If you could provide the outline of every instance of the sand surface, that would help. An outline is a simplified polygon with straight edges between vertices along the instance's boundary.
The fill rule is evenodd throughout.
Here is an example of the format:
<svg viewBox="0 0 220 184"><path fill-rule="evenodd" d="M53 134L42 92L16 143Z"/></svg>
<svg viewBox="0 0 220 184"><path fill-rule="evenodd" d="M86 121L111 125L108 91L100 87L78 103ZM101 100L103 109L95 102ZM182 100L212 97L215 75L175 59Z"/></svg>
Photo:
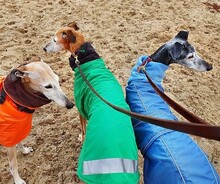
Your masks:
<svg viewBox="0 0 220 184"><path fill-rule="evenodd" d="M171 66L164 81L166 93L197 115L214 125L220 125L220 31L220 0L186 0L182 1L170 0L140 0L134 1L82 0L71 1L67 0L41 0L35 1L23 0L14 0L8 1L0 0L0 75L5 75L13 68L24 62L39 60L39 56L51 66L54 71L59 75L62 84L62 88L72 101L74 101L72 93L73 83L73 73L68 64L69 53L63 52L56 54L46 54L42 49L45 44L60 27L74 20L76 21L88 40L93 41L93 45L105 60L107 65L119 81L121 85L125 88L130 71L138 56L145 54L150 54L165 42L170 39L183 29L190 31L189 40L196 48L201 57L213 64L213 71L201 73L175 65ZM33 147L34 152L25 156L18 152L19 171L21 176L30 184L60 184L81 183L76 175L77 161L81 147L81 143L78 139L80 131L79 120L76 108L69 110L58 107L54 102L38 110L34 115L32 131L25 141L26 145ZM204 149L215 168L220 174L220 142L194 137L200 146ZM0 184L12 184L13 180L9 172L6 150L0 146ZM140 155L140 165L142 160Z"/></svg>

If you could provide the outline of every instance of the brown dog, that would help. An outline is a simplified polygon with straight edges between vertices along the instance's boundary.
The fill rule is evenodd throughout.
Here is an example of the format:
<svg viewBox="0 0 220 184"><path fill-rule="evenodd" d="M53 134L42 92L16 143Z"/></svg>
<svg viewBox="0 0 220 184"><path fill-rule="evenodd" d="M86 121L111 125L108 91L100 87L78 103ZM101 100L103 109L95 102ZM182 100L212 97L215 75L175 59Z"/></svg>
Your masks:
<svg viewBox="0 0 220 184"><path fill-rule="evenodd" d="M44 105L54 101L60 106L65 107L69 109L73 107L73 103L67 98L62 90L61 90L58 77L47 64L42 61L40 62L33 62L19 66L19 67L13 70L5 77L0 77L0 144L7 148L8 154L10 167L10 171L13 176L15 184L25 184L26 182L22 179L20 177L18 173L18 168L16 154L16 143L23 154L29 154L33 149L29 147L24 147L21 142L25 138L27 137L31 129L32 115L34 110Z"/></svg>
<svg viewBox="0 0 220 184"><path fill-rule="evenodd" d="M88 120L88 124L86 128L86 134L80 154L78 164L77 173L80 179L86 183L125 183L127 184L138 183L139 177L138 169L137 165L138 161L138 153L133 128L131 122L131 118L121 113L116 111L102 102L88 87L76 67L76 62L79 62L82 70L85 76L90 83L102 97L116 105L118 105L123 108L129 109L129 107L125 100L123 91L119 83L112 73L106 66L103 60L95 50L91 43L85 41L83 34L78 31L78 27L75 23L63 28L56 32L52 39L43 49L47 52L57 52L61 50L66 50L72 53L69 59L70 65L74 72L74 92L75 102L80 114ZM80 116L82 133L84 137L85 131L85 119Z"/></svg>
<svg viewBox="0 0 220 184"><path fill-rule="evenodd" d="M49 52L57 52L61 50L67 50L71 52L71 53L75 55L75 52L85 43L85 39L83 35L80 32L76 31L80 29L79 28L75 22L71 22L73 23L69 23L67 27L65 27L61 28L57 33L56 31L54 38L44 47L44 51ZM86 124L87 122L85 118L84 119L80 113L79 113L81 129L82 138L82 142L83 142L85 134L86 129L85 131Z"/></svg>

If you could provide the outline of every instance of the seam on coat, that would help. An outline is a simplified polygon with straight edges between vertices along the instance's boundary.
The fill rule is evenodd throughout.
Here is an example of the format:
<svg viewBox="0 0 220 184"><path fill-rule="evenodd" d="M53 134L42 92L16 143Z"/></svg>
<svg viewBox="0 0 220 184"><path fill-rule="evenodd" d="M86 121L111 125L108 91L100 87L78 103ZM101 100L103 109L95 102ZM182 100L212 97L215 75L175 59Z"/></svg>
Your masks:
<svg viewBox="0 0 220 184"><path fill-rule="evenodd" d="M173 130L165 129L162 131L161 131L153 136L144 147L141 151L143 152L143 155L147 149L151 146L154 141L163 135L168 133L173 132Z"/></svg>
<svg viewBox="0 0 220 184"><path fill-rule="evenodd" d="M147 111L147 110L144 105L144 102L143 102L140 94L139 93L137 88L135 84L133 84L136 92L141 102L141 103L145 110L146 113Z"/></svg>
<svg viewBox="0 0 220 184"><path fill-rule="evenodd" d="M211 165L211 164L208 158L207 157L207 156L203 150L202 150L200 146L196 146L198 147L204 156L207 161L207 162L209 165L213 175L215 179L216 184L219 184L218 179L219 178L217 178L212 166ZM191 138L192 141L197 145L197 143Z"/></svg>
<svg viewBox="0 0 220 184"><path fill-rule="evenodd" d="M164 137L160 137L161 141L165 144L164 145L167 149L167 150L169 153L173 161L173 163L176 167L181 177L184 184L186 184L186 181L185 181L181 171L173 155L172 154L172 153L169 149L169 148L163 138Z"/></svg>

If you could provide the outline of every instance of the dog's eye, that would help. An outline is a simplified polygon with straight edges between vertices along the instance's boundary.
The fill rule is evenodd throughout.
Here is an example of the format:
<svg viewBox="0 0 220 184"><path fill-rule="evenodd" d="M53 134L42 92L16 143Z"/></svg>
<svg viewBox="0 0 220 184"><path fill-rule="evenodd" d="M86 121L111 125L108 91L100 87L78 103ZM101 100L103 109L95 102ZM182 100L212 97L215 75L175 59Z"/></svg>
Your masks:
<svg viewBox="0 0 220 184"><path fill-rule="evenodd" d="M51 89L52 87L52 85L50 83L49 85L43 86L47 89Z"/></svg>
<svg viewBox="0 0 220 184"><path fill-rule="evenodd" d="M192 54L188 56L188 59L192 59L193 58L193 54Z"/></svg>
<svg viewBox="0 0 220 184"><path fill-rule="evenodd" d="M53 38L53 41L56 42L55 38Z"/></svg>

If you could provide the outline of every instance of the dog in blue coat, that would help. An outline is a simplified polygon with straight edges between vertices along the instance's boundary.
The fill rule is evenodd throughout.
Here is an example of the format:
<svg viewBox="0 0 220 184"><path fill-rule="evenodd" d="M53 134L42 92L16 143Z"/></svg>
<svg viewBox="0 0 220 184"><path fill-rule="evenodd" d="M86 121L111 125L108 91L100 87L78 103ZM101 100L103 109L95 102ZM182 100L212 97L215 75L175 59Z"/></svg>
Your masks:
<svg viewBox="0 0 220 184"><path fill-rule="evenodd" d="M203 151L187 134L153 125L133 118L132 121L138 147L144 158L144 183L147 184L219 184L220 180L219 176ZM212 69L212 65L211 65L198 56L193 46L187 41L188 37L188 31L180 31L175 37L160 47L156 52L149 56L143 56L139 57L136 64L133 68L126 89L126 100L130 107L131 111L138 113L163 119L173 120L177 120L166 103L154 90L149 83L144 73L138 71L138 67L148 60L152 61L144 66L148 74L160 90L164 91L161 83L170 64L175 63L200 71L208 71Z"/></svg>

